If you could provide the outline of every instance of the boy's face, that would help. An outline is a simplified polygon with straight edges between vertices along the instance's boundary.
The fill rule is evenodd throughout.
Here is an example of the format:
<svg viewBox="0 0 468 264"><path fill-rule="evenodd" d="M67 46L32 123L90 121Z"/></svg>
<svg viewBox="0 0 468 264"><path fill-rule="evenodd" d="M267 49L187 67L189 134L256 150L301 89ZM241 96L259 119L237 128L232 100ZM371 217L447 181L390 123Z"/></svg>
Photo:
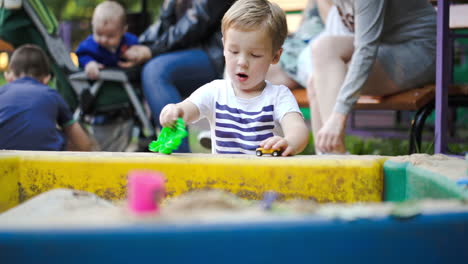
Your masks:
<svg viewBox="0 0 468 264"><path fill-rule="evenodd" d="M106 22L100 22L93 26L93 37L96 42L101 46L109 50L114 50L117 48L126 29L117 21L108 21Z"/></svg>
<svg viewBox="0 0 468 264"><path fill-rule="evenodd" d="M244 97L253 97L258 95L262 92L265 85L265 77L270 65L278 63L282 50L280 49L273 53L272 40L265 30L242 31L232 28L226 30L223 40L224 46L224 53L226 64L226 71L234 86L237 96Z"/></svg>

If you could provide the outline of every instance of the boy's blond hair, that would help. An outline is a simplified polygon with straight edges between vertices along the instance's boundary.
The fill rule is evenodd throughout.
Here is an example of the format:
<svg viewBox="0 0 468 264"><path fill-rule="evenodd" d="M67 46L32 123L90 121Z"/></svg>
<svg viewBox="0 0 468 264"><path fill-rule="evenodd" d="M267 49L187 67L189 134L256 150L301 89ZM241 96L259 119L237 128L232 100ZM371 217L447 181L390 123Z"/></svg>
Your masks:
<svg viewBox="0 0 468 264"><path fill-rule="evenodd" d="M265 0L238 0L233 4L225 14L222 20L222 25L221 25L223 36L226 36L226 31L230 28L249 31L252 30L256 30L263 27L270 35L274 54L282 45L287 36L288 32L286 20L284 11L276 4Z"/></svg>
<svg viewBox="0 0 468 264"><path fill-rule="evenodd" d="M96 6L93 13L92 20L93 27L94 26L105 24L109 22L113 22L117 20L121 24L122 28L126 26L126 13L122 5L117 2L113 1L105 1Z"/></svg>

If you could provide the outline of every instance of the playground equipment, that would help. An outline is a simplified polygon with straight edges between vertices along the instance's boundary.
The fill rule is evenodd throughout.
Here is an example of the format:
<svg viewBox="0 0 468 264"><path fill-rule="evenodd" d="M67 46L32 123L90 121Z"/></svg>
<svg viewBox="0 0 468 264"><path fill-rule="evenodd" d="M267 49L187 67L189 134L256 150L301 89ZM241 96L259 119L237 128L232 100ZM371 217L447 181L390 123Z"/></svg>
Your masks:
<svg viewBox="0 0 468 264"><path fill-rule="evenodd" d="M14 47L27 43L33 43L44 49L51 59L55 87L75 113L74 117L84 123L89 133L95 136L102 150L113 151L124 151L130 142L134 125L140 130L142 137L149 138L154 135L154 131L141 103L141 92L134 87L133 77L139 69L131 69L125 72L119 69L108 69L101 72L99 80L92 83L81 70L76 67L70 58L70 54L59 35L59 26L55 17L42 0L21 0L21 8L9 9L4 6L0 6L0 38Z"/></svg>
<svg viewBox="0 0 468 264"><path fill-rule="evenodd" d="M375 156L348 156L344 159L331 156L297 156L285 158L265 159L249 155L196 155L178 154L157 156L147 153L76 153L0 151L0 210L5 210L40 193L56 188L69 188L88 191L110 200L120 200L126 197L127 175L131 170L157 170L165 175L167 196L173 197L195 189L211 188L225 190L245 199L254 200L264 199L266 209L271 200L264 192L274 191L278 200L298 198L315 200L325 205L331 201L344 208L330 211L329 217L306 215L295 217L286 215L268 219L254 219L238 222L220 221L208 223L187 222L158 224L149 222L137 222L117 227L41 228L0 228L0 245L2 261L6 263L28 263L32 261L48 263L81 263L151 261L156 258L174 263L193 262L215 263L264 262L272 263L317 261L323 263L458 263L467 257L466 245L468 234L468 207L458 200L468 199L467 190L448 177L415 166L408 162L398 162ZM453 207L439 206L427 212L407 200L434 199L451 199L457 205ZM373 214L381 207L390 206L396 208L391 213ZM350 206L361 209L361 215L349 219Z"/></svg>

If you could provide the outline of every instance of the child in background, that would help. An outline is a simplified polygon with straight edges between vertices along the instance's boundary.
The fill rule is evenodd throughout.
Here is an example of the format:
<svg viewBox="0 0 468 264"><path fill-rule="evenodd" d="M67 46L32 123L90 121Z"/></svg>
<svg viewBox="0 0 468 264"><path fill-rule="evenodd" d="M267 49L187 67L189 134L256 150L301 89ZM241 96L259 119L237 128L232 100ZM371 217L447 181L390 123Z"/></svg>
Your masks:
<svg viewBox="0 0 468 264"><path fill-rule="evenodd" d="M136 36L127 32L126 15L125 11L119 3L112 1L104 1L95 8L92 19L93 34L87 37L77 48L76 53L79 59L79 67L84 68L88 77L93 80L98 78L100 69L107 67L117 67L122 60L122 56L130 46L137 44L138 40Z"/></svg>
<svg viewBox="0 0 468 264"><path fill-rule="evenodd" d="M283 85L273 85L264 79L270 65L278 63L282 51L281 47L288 33L284 12L277 5L265 0L237 0L223 17L222 24L224 55L226 62L226 71L229 78L225 80L216 80L201 87L182 103L166 105L161 112L160 121L163 126L172 126L178 117L183 117L187 124L205 117L210 121L212 140L212 153L241 154L255 154L256 148L260 146L266 149L282 149L282 156L294 155L302 151L308 143L308 130L295 99L289 89ZM281 129L285 135L281 137Z"/></svg>
<svg viewBox="0 0 468 264"><path fill-rule="evenodd" d="M0 149L21 150L71 150L88 151L92 149L92 143L83 129L72 117L72 112L57 91L50 88L47 84L51 77L49 71L50 67L47 56L38 46L27 44L16 49L12 56L8 69L4 74L5 78L8 83L0 88ZM57 125L61 127L65 135L57 129Z"/></svg>

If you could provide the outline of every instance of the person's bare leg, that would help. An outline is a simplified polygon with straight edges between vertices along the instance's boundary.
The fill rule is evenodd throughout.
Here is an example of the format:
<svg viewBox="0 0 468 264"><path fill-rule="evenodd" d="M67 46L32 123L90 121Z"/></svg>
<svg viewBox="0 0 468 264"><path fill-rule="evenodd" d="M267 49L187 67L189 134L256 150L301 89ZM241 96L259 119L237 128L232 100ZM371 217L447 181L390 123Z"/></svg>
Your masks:
<svg viewBox="0 0 468 264"><path fill-rule="evenodd" d="M361 91L361 95L379 96L383 96L392 94L400 92L401 90L394 81L390 79L388 75L379 61L377 60L372 67L371 72L368 79L364 85Z"/></svg>
<svg viewBox="0 0 468 264"><path fill-rule="evenodd" d="M278 62L277 64L275 64L271 65L267 73L266 78L269 81L273 84L278 85L284 85L288 87L288 88L292 90L300 87L302 86L288 76L283 70L279 64Z"/></svg>
<svg viewBox="0 0 468 264"><path fill-rule="evenodd" d="M342 37L334 36L325 38L313 46L314 66L314 80L312 85L316 93L318 104L322 125L332 114L336 101L339 92L346 76L348 65L351 59L354 50L352 37ZM389 77L380 63L377 60L373 65L367 81L361 90L361 94L374 95L385 95L400 91L399 89ZM334 150L337 152L345 152L344 139L343 135L342 143ZM321 127L313 129L315 134Z"/></svg>
<svg viewBox="0 0 468 264"><path fill-rule="evenodd" d="M320 120L312 122L314 135L318 133L324 124L325 121L329 119L333 111L337 97L345 78L347 71L347 64L351 59L354 49L352 36L326 36L320 38L312 45L313 67L313 80L308 88L311 94L316 96L316 105L318 109L311 108L312 113L317 113L315 119L319 116ZM338 153L345 153L344 135L334 150ZM314 114L312 114L312 121L314 118Z"/></svg>
<svg viewBox="0 0 468 264"><path fill-rule="evenodd" d="M318 102L314 85L313 75L308 79L307 88L307 94L309 102L309 106L311 115L311 124L313 135L317 135L317 134L319 130L323 125L322 118L321 120L320 110L319 106L320 102ZM315 153L319 153L318 149L315 148Z"/></svg>
<svg viewBox="0 0 468 264"><path fill-rule="evenodd" d="M330 116L334 108L338 93L344 81L347 71L347 64L350 60L354 49L352 36L327 36L318 40L312 47L313 65L313 85L316 92L317 99L320 103L318 103L321 120L327 120Z"/></svg>

